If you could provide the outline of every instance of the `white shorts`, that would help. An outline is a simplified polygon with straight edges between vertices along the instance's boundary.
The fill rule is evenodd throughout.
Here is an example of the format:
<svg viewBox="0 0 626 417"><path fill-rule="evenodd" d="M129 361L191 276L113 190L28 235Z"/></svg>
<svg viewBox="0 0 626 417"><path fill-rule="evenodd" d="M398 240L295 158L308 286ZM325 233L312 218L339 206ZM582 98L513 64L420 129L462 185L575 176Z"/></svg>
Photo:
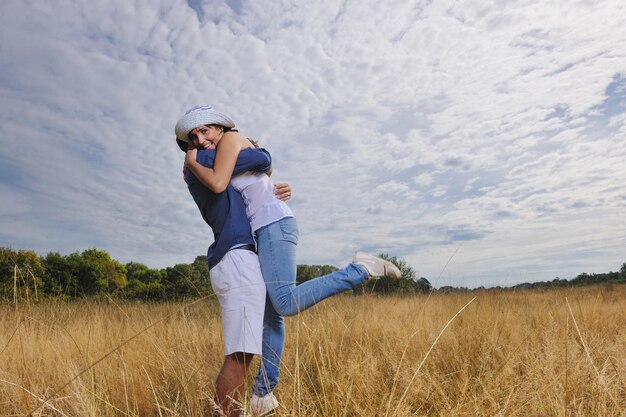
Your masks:
<svg viewBox="0 0 626 417"><path fill-rule="evenodd" d="M245 249L233 249L226 253L222 260L210 270L211 285L220 302L221 308L225 355L229 355L235 352L243 352L261 355L262 343L263 323L266 295L266 289L257 255L253 252Z"/></svg>

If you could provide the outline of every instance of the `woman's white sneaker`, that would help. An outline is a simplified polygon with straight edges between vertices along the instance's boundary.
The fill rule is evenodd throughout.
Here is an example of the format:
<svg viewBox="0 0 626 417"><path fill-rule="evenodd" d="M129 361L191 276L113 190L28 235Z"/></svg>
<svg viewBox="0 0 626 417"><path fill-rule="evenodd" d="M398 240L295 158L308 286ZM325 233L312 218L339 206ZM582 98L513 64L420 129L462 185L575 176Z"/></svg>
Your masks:
<svg viewBox="0 0 626 417"><path fill-rule="evenodd" d="M398 267L391 262L365 252L359 252L354 255L352 263L360 265L364 267L372 278L378 278L382 276L389 276L395 278L401 278L402 274Z"/></svg>

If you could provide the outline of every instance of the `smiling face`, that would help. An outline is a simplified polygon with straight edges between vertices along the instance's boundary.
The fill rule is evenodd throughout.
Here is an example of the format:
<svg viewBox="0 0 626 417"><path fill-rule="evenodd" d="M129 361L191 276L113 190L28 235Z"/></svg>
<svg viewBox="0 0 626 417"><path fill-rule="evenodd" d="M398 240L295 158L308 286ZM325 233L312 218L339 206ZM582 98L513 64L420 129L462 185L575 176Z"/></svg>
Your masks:
<svg viewBox="0 0 626 417"><path fill-rule="evenodd" d="M194 129L189 133L189 137L194 146L198 149L214 149L217 145L224 133L224 129L222 126L214 125L207 125L205 126L200 126Z"/></svg>

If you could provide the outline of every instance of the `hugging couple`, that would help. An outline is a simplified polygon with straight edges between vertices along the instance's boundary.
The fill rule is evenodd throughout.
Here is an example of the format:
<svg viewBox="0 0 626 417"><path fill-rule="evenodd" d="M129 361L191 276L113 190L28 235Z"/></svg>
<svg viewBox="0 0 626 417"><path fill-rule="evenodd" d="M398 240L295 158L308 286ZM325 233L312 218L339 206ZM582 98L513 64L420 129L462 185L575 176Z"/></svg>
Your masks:
<svg viewBox="0 0 626 417"><path fill-rule="evenodd" d="M353 288L368 279L385 275L400 278L401 271L392 263L364 252L357 252L349 266L296 286L296 249L298 241L298 228L292 212L285 202L292 196L289 184L271 184L271 154L238 132L232 119L204 104L190 109L178 120L175 129L178 146L186 153L184 179L203 218L213 231L214 241L208 249L207 255L212 287L219 300L221 307L225 359L216 381L216 401L220 409L216 413L230 417L244 414L243 388L247 370L254 355L262 355L249 404L251 414L258 416L265 415L279 406L273 391L279 381L279 371L285 338L284 316L295 315L328 297Z"/></svg>

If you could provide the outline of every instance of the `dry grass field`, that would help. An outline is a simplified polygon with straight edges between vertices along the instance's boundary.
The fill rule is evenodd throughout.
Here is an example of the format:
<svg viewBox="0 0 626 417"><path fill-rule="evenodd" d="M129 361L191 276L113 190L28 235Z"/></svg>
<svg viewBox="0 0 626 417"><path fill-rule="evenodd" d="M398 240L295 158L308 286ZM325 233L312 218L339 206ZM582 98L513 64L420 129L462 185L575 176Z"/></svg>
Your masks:
<svg viewBox="0 0 626 417"><path fill-rule="evenodd" d="M288 321L288 335L281 381L276 393L281 403L278 416L626 416L626 286L615 285L544 291L492 292L423 295L411 298L385 298L369 296L337 296ZM208 299L189 304L130 304L85 302L0 305L0 416L201 416L211 400L215 376L222 361L219 310L215 300Z"/></svg>

